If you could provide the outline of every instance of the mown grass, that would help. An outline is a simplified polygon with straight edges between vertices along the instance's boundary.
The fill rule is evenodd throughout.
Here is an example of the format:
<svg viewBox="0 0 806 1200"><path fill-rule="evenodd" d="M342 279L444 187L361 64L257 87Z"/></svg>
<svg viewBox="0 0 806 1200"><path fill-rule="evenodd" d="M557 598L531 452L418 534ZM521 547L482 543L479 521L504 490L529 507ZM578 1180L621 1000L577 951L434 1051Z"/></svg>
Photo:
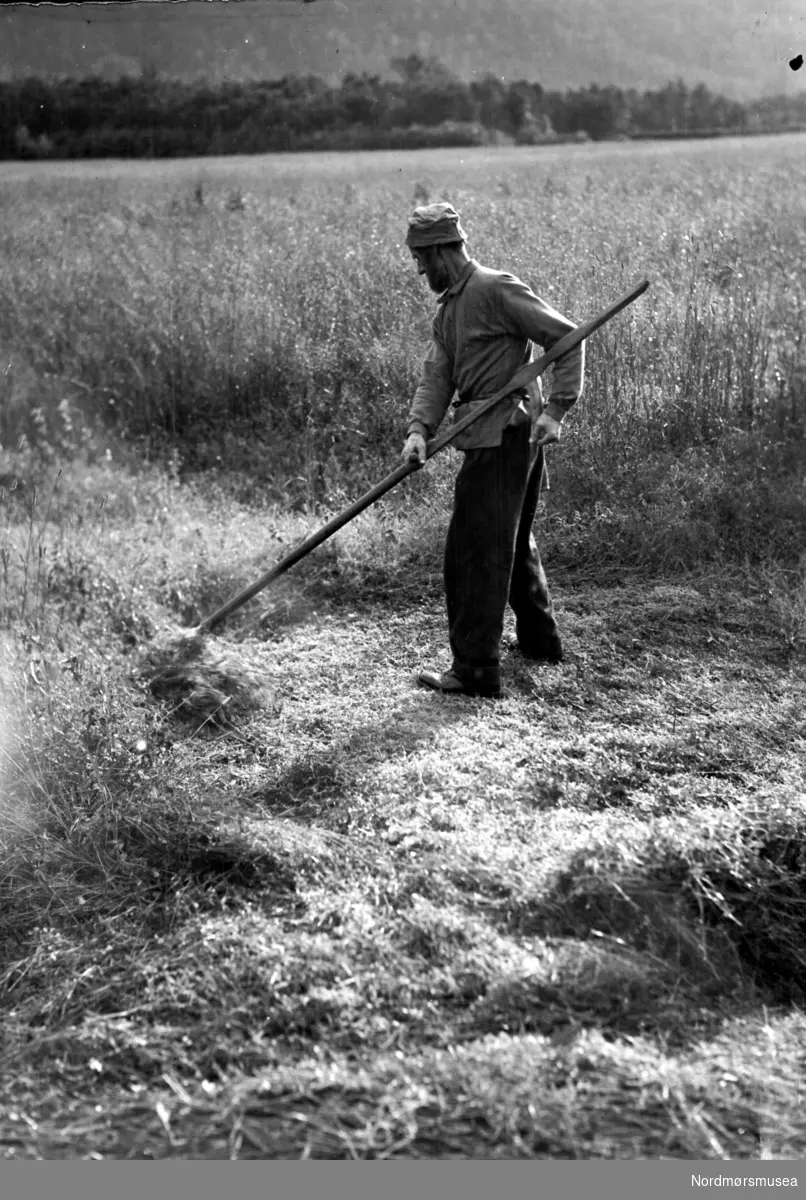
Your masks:
<svg viewBox="0 0 806 1200"><path fill-rule="evenodd" d="M336 612L237 647L282 703L211 737L144 705L121 668L87 663L106 698L87 719L88 686L60 673L49 689L50 716L4 744L6 811L3 898L6 1107L5 1139L14 1154L193 1155L673 1155L800 1156L803 1146L798 1089L803 991L803 673L768 632L749 623L759 610L687 586L563 590L561 613L569 648L568 667L539 671L508 657L502 704L441 701L412 689L405 671L444 641L438 614L410 609L387 615L380 641L378 609L348 618ZM660 616L676 606L690 637L684 648ZM780 1046L781 1072L772 1081L760 1047Z"/></svg>
<svg viewBox="0 0 806 1200"><path fill-rule="evenodd" d="M791 270L803 194L784 139L730 146L482 156L452 163L451 193L477 234L479 258L510 264L571 315L588 316L637 275L656 271L651 298L591 346L591 383L552 459L552 487L539 526L568 652L562 667L538 668L507 652L502 702L442 700L411 686L415 667L446 660L439 560L455 463L449 455L343 531L211 638L211 652L240 660L256 692L211 720L173 695L154 700L140 670L160 635L197 622L395 460L429 307L400 250L399 219L415 180L443 190L444 157L352 159L207 165L199 204L196 164L106 168L92 188L77 174L39 184L37 217L6 223L14 304L2 302L7 470L25 483L0 495L0 1000L3 1016L1 1140L8 1157L802 1157L806 916L802 409L802 282Z"/></svg>

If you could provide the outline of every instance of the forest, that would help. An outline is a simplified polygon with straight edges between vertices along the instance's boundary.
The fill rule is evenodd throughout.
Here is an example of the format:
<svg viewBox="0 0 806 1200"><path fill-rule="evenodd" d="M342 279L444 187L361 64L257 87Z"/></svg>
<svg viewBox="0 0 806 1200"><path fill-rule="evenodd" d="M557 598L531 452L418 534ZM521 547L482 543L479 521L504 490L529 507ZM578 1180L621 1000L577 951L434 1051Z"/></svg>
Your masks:
<svg viewBox="0 0 806 1200"><path fill-rule="evenodd" d="M391 60L392 79L373 74L347 74L337 86L311 75L211 86L203 81L179 82L152 72L112 80L101 78L30 78L0 82L0 159L116 157L159 158L324 149L412 149L421 147L499 144L540 144L554 141L693 137L790 131L806 128L806 97L773 96L744 103L715 94L702 84L691 87L677 79L648 92L596 84L563 92L546 90L537 82L505 80L490 74L466 83L438 60L415 55Z"/></svg>

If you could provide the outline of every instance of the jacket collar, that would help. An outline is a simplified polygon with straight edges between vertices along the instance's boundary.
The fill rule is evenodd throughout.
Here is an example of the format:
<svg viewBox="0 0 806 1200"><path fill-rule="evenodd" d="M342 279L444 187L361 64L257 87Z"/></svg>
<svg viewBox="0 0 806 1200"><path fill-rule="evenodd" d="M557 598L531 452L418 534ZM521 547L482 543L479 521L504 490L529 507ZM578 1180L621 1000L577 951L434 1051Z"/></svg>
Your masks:
<svg viewBox="0 0 806 1200"><path fill-rule="evenodd" d="M439 296L438 301L441 305L449 298L459 294L466 284L470 277L480 264L472 258L467 264L459 278L456 282Z"/></svg>

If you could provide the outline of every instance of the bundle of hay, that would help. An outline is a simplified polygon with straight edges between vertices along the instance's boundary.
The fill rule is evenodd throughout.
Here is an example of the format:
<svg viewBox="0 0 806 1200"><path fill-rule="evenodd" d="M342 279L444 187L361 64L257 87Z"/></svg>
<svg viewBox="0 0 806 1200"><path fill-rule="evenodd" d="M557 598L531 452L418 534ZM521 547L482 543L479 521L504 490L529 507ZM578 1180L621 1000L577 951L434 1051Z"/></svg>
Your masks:
<svg viewBox="0 0 806 1200"><path fill-rule="evenodd" d="M174 716L201 726L228 727L259 709L270 707L273 695L259 675L232 652L216 652L201 634L194 634L154 643L141 654L139 674L154 697L169 702Z"/></svg>

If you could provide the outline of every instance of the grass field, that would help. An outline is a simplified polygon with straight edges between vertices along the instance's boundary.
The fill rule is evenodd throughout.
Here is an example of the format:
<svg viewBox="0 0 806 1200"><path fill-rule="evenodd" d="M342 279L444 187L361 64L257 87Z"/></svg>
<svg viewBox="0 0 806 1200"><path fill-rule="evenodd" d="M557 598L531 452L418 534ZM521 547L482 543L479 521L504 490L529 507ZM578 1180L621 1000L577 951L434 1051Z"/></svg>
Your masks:
<svg viewBox="0 0 806 1200"><path fill-rule="evenodd" d="M806 1063L806 704L806 346L806 161L803 136L736 141L65 166L0 164L0 477L0 1004L2 1011L0 1146L12 1157L804 1157L803 1080ZM563 666L538 668L506 652L503 701L447 700L416 689L414 669L447 661L439 561L457 456L432 463L231 620L210 652L236 656L260 686L247 703L207 711L147 692L138 667L155 637L197 621L394 464L434 305L401 244L414 192L455 201L480 261L516 271L559 309L582 321L645 276L652 290L590 343L587 388L550 456L551 487L537 522L568 653Z"/></svg>

